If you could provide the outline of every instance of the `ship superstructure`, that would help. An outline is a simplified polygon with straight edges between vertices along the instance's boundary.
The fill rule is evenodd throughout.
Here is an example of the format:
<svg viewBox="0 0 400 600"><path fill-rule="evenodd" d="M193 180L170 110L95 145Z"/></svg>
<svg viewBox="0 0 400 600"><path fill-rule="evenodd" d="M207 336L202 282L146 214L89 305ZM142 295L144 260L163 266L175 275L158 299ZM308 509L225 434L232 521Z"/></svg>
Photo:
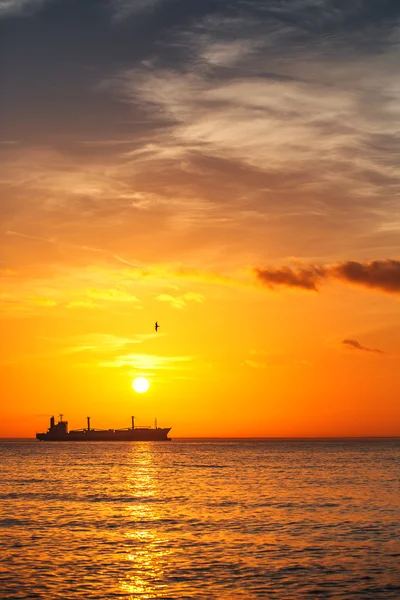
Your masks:
<svg viewBox="0 0 400 600"><path fill-rule="evenodd" d="M68 422L63 419L63 415L61 414L57 423L52 415L50 419L50 425L46 433L36 433L36 439L43 441L170 441L168 434L171 428L159 428L156 419L154 427L146 426L135 426L134 417L131 417L131 427L119 429L96 429L91 427L90 417L87 417L87 427L82 429L68 430Z"/></svg>

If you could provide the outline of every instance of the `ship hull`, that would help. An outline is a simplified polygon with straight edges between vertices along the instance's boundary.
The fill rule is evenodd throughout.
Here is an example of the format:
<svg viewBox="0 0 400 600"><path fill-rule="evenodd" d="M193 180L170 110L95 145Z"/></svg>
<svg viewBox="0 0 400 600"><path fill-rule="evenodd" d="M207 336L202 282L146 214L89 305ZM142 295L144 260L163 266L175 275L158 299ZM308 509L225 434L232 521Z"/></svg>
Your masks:
<svg viewBox="0 0 400 600"><path fill-rule="evenodd" d="M35 438L41 441L56 442L106 442L137 441L141 442L146 441L172 441L168 436L170 428L159 428L157 429L138 429L126 431L114 431L110 432L104 431L98 431L70 432L63 435L53 435L49 432L45 433L37 433Z"/></svg>

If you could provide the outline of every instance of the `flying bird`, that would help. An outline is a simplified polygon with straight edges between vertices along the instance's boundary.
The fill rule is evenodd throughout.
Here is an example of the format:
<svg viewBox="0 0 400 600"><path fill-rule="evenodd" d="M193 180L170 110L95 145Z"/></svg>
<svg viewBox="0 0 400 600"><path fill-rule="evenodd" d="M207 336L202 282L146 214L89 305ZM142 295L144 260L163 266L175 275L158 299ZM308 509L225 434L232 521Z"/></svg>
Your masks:
<svg viewBox="0 0 400 600"><path fill-rule="evenodd" d="M156 333L159 327L160 327L157 321L156 320L155 325L156 326L154 326Z"/></svg>

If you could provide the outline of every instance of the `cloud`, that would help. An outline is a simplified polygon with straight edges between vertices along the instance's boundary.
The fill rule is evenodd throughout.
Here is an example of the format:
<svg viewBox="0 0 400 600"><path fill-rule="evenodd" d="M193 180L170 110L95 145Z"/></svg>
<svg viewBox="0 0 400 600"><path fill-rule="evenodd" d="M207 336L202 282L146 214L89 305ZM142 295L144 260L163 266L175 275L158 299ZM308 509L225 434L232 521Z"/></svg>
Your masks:
<svg viewBox="0 0 400 600"><path fill-rule="evenodd" d="M168 357L156 355L144 354L128 354L119 356L112 360L103 362L99 366L115 368L130 367L139 370L145 370L149 371L158 370L172 370L181 368L181 364L191 361L195 357L189 356L178 356Z"/></svg>
<svg viewBox="0 0 400 600"><path fill-rule="evenodd" d="M66 308L72 309L89 308L87 309L96 308L101 308L101 306L90 300L74 300L72 301L71 301L66 304Z"/></svg>
<svg viewBox="0 0 400 600"><path fill-rule="evenodd" d="M31 14L42 7L45 3L51 0L0 0L0 17L15 16L24 16L27 14Z"/></svg>
<svg viewBox="0 0 400 600"><path fill-rule="evenodd" d="M28 53L9 54L9 100L7 140L22 139L20 146L5 148L0 177L7 185L2 213L10 230L25 231L25 237L9 235L6 250L18 267L36 260L46 265L88 263L105 259L134 264L137 255L148 264L159 260L160 248L168 248L168 261L179 260L187 272L193 264L208 264L210 271L229 271L238 264L262 265L260 257L268 256L272 264L282 264L284 256L319 257L326 263L333 256L366 256L356 249L380 238L379 259L384 243L399 247L395 232L382 229L400 223L400 212L396 202L398 190L398 142L396 135L400 103L398 80L398 11L392 2L383 10L369 2L339 3L323 0L206 2L199 0L169 3L165 0L109 0L107 7L121 17L142 13L144 28L134 18L128 23L108 23L101 3L62 2L59 9L38 14L31 34L56 36L59 42L44 63ZM324 278L312 271L264 273L264 283L273 287L289 285L294 289L317 290ZM72 54L64 22L69 10L78 24L76 32L79 61ZM41 7L40 1L3 1L3 7ZM12 78L12 73L30 70L36 89L28 91L30 78ZM109 47L119 60L109 62L103 50ZM14 39L23 46L23 29ZM23 251L30 238L32 251Z"/></svg>
<svg viewBox="0 0 400 600"><path fill-rule="evenodd" d="M148 275L147 271L138 264L138 261L129 260L104 248L89 246L86 244L77 244L64 241L56 237L45 237L27 234L22 232L11 230L4 231L4 235L34 242L41 244L48 244L54 246L63 254L71 254L76 253L81 256L92 253L102 255L106 260L123 264L134 268L138 277ZM7 275L15 274L15 271L9 269L1 270L0 268L0 275ZM89 260L92 264L93 259Z"/></svg>
<svg viewBox="0 0 400 600"><path fill-rule="evenodd" d="M115 17L118 19L123 19L137 13L146 12L154 10L157 6L169 0L113 0L112 5L114 12Z"/></svg>
<svg viewBox="0 0 400 600"><path fill-rule="evenodd" d="M204 297L202 294L193 292L188 292L182 296L187 301L194 301L200 303L201 303L204 301Z"/></svg>
<svg viewBox="0 0 400 600"><path fill-rule="evenodd" d="M359 134L354 125L345 132L338 130L335 135L326 136L326 126L344 119L356 118L357 104L355 97L345 90L335 89L318 82L304 82L296 80L250 76L242 79L224 79L210 78L200 71L183 73L166 70L143 72L135 70L121 74L120 85L124 96L149 106L160 118L167 119L174 123L166 134L134 154L136 160L163 159L187 156L190 151L201 151L215 156L241 160L250 166L271 171L283 168L287 171L297 170L316 158L325 167L319 178L329 176L326 170L328 164L345 162L340 150L356 146ZM237 52L237 42L234 43L233 53Z"/></svg>
<svg viewBox="0 0 400 600"><path fill-rule="evenodd" d="M377 289L389 293L400 293L400 260L387 259L385 260L376 260L366 263L362 263L355 261L350 261L344 262L329 268L328 273L333 277L349 283L373 289Z"/></svg>
<svg viewBox="0 0 400 600"><path fill-rule="evenodd" d="M371 52L363 52L362 61L348 32L357 18L362 22L364 15L360 5L350 10L343 8L333 10L330 2L269 3L263 10L260 4L248 1L239 19L221 14L208 15L197 27L172 40L182 49L178 65L166 67L158 60L144 68L126 69L111 82L124 101L139 105L164 126L146 145L134 150L135 159L143 161L190 158L190 153L196 151L216 157L239 161L272 174L282 169L288 173L309 171L315 189L330 186L339 179L348 184L349 192L378 191L376 175L395 177L397 166L393 153L395 140L389 112L398 110L398 90L394 82L398 48L396 37L389 28L380 54L374 53L370 30L361 28L357 41L364 48L363 42L371 41ZM334 26L335 36L328 31ZM374 150L378 142L380 154ZM337 43L342 34L342 45Z"/></svg>
<svg viewBox="0 0 400 600"><path fill-rule="evenodd" d="M266 368L266 364L255 361L254 360L246 359L242 364L242 366L246 366L255 369L264 369Z"/></svg>
<svg viewBox="0 0 400 600"><path fill-rule="evenodd" d="M7 268L0 268L0 277L12 277L16 275L17 275L17 272L15 270Z"/></svg>
<svg viewBox="0 0 400 600"><path fill-rule="evenodd" d="M87 291L88 295L89 296L94 299L118 302L138 302L138 299L122 288L106 289L98 289L92 288Z"/></svg>
<svg viewBox="0 0 400 600"><path fill-rule="evenodd" d="M114 15L118 19L123 19L133 14L154 10L153 9L158 5L168 0L111 0L110 2ZM57 0L0 0L0 17L13 16L23 16L30 15L41 8L46 4ZM69 2L69 0L64 0L64 2Z"/></svg>
<svg viewBox="0 0 400 600"><path fill-rule="evenodd" d="M15 231L11 230L7 230L3 233L7 236L12 236L19 237L38 242L43 243L53 244L57 244L57 240L53 238L49 238L49 239L42 237L34 236L20 232Z"/></svg>
<svg viewBox="0 0 400 600"><path fill-rule="evenodd" d="M71 344L62 349L62 353L76 353L85 351L102 352L108 352L121 350L121 348L134 344L139 344L144 341L143 337L137 336L134 338L124 338L110 334L98 333L93 333L55 341L57 344L66 342Z"/></svg>
<svg viewBox="0 0 400 600"><path fill-rule="evenodd" d="M249 222L250 228L242 227L243 235L253 248L260 236L261 220L282 246L297 246L303 237L304 255L324 255L325 245L338 245L339 231L352 231L351 244L357 245L359 236L368 227L373 237L382 222L388 223L397 209L394 199L398 190L398 143L393 125L398 120L400 100L397 78L399 51L396 29L397 10L393 7L393 25L376 10L375 23L368 6L358 2L350 7L333 5L331 1L270 2L266 3L248 1L229 3L229 13L218 3L218 10L204 8L208 16L194 20L193 15L200 11L200 2L187 3L191 7L179 7L182 21L192 13L192 20L186 29L170 30L162 40L163 56L156 49L151 59L125 69L107 79L108 91L148 119L148 128L139 143L124 153L127 163L147 185L150 179L153 193L169 189L174 215L168 224L185 226L208 222L222 229ZM247 234L251 227L255 233L251 241Z"/></svg>
<svg viewBox="0 0 400 600"><path fill-rule="evenodd" d="M306 359L299 359L287 353L269 353L264 350L251 349L249 352L250 357L246 358L241 364L242 367L247 367L253 369L257 369L261 370L266 369L273 369L283 367L302 365L303 366L312 366L312 363Z"/></svg>
<svg viewBox="0 0 400 600"><path fill-rule="evenodd" d="M11 316L13 315L30 317L37 314L41 314L43 309L51 309L57 306L58 302L52 298L44 296L27 294L22 298L21 294L9 293L3 292L5 293L0 294L0 315Z"/></svg>
<svg viewBox="0 0 400 600"><path fill-rule="evenodd" d="M317 291L317 283L320 277L317 267L291 269L290 267L283 267L275 269L267 269L255 268L256 279L264 285L272 289L278 286L284 286L292 288Z"/></svg>
<svg viewBox="0 0 400 600"><path fill-rule="evenodd" d="M357 350L369 352L374 353L383 354L385 353L381 350L364 346L357 341L358 340L350 339L346 339L342 341L342 344L349 348Z"/></svg>
<svg viewBox="0 0 400 600"><path fill-rule="evenodd" d="M33 297L29 300L31 301L33 305L47 307L52 307L57 306L57 302L54 300L49 298L41 297Z"/></svg>
<svg viewBox="0 0 400 600"><path fill-rule="evenodd" d="M256 278L260 283L272 289L279 286L317 291L317 284L330 279L337 280L354 285L393 294L400 294L400 261L391 259L366 262L346 261L331 265L323 266L310 265L306 267L254 268Z"/></svg>
<svg viewBox="0 0 400 600"><path fill-rule="evenodd" d="M230 286L231 285L237 285L238 281L238 278L231 275L203 269L198 269L188 266L180 267L174 270L173 271L173 276L179 278L207 283L211 283Z"/></svg>
<svg viewBox="0 0 400 600"><path fill-rule="evenodd" d="M167 294L161 294L155 298L159 301L170 303L172 307L180 309L186 306L188 301L194 301L200 303L204 301L204 297L202 294L191 292L189 292L179 296L174 296Z"/></svg>

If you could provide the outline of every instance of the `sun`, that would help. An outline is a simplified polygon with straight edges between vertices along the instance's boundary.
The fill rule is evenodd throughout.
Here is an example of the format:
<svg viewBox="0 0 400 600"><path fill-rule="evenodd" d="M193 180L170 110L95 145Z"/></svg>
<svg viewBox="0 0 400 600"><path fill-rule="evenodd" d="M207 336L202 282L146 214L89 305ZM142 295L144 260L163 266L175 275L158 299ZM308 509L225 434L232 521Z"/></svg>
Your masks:
<svg viewBox="0 0 400 600"><path fill-rule="evenodd" d="M143 393L147 391L149 389L150 385L149 381L146 378L142 377L138 377L133 380L132 385L133 389L137 392L139 393Z"/></svg>

